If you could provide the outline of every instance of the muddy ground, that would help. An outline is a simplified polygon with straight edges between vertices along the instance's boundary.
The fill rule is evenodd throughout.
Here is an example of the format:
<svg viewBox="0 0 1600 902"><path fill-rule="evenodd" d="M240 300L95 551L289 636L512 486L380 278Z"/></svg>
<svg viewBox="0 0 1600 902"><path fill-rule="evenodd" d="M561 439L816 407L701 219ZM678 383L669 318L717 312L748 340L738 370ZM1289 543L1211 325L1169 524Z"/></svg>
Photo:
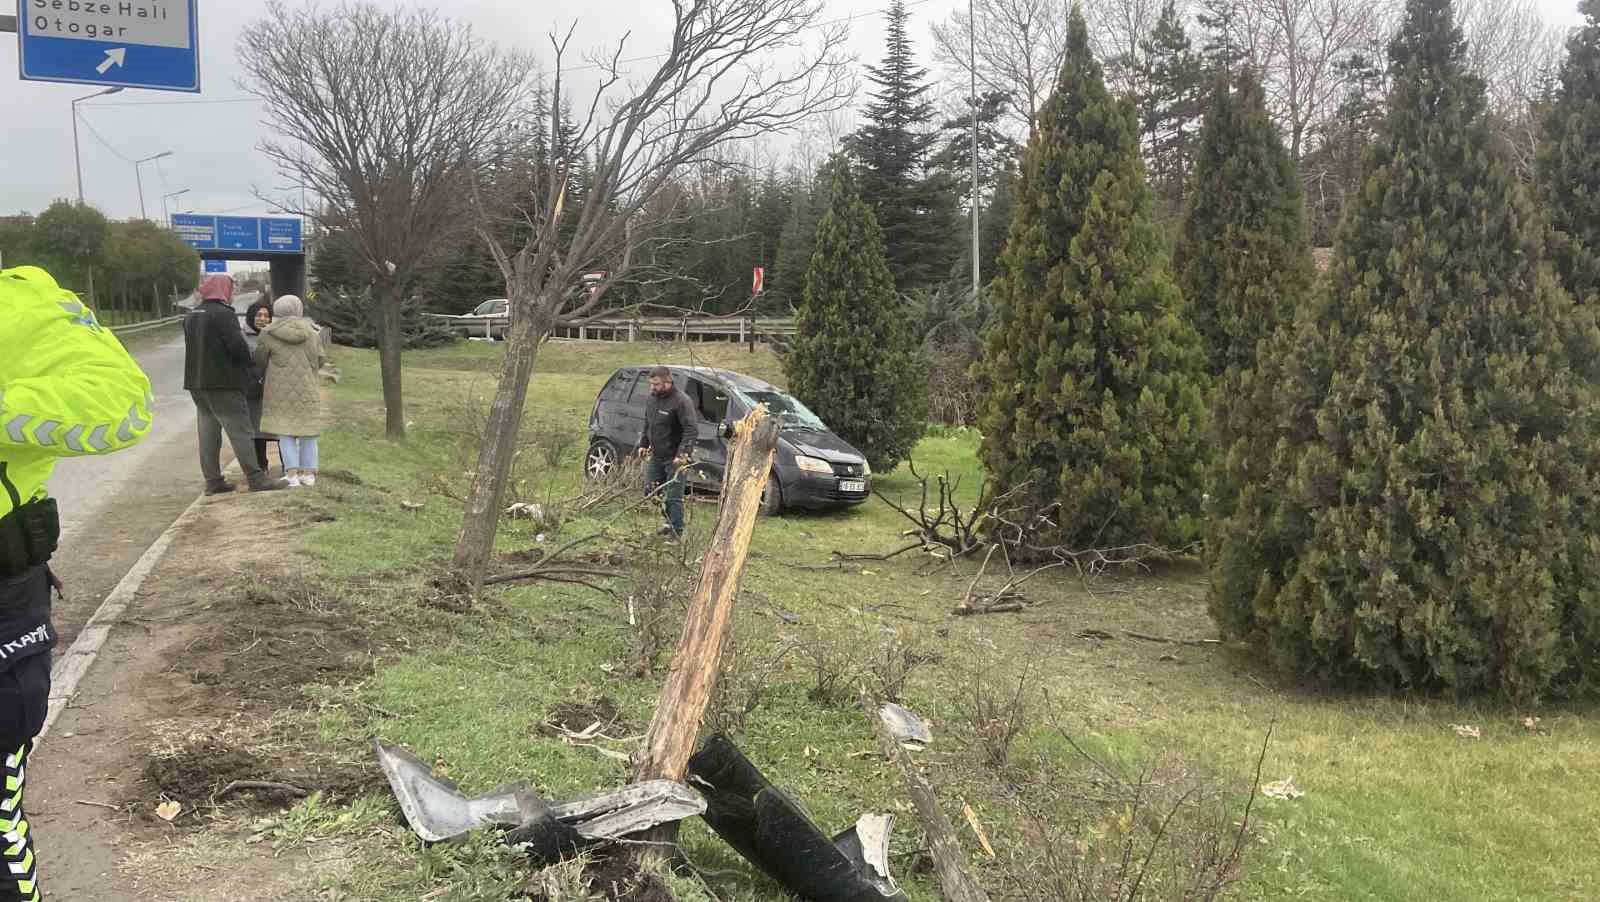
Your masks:
<svg viewBox="0 0 1600 902"><path fill-rule="evenodd" d="M280 810L314 790L338 800L382 787L382 777L368 761L343 760L307 735L303 685L363 680L384 648L380 631L310 582L282 542L254 542L239 537L283 535L293 524L276 522L266 498L238 495L204 501L145 584L30 766L29 807L38 837L46 898L62 900L225 900L303 897L309 879L341 864L337 848L286 860L238 842L207 845L182 842L196 831L238 839L261 812Z"/></svg>

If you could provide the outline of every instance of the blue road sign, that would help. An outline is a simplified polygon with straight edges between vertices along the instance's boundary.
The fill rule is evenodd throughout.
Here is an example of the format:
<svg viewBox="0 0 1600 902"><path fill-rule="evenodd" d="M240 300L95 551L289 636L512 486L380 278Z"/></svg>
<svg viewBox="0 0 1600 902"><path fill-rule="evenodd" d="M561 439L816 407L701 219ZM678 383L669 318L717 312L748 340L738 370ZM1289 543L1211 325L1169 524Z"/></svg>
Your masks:
<svg viewBox="0 0 1600 902"><path fill-rule="evenodd" d="M197 0L18 0L19 64L22 79L44 81L141 88L198 93L200 89L198 51Z"/></svg>
<svg viewBox="0 0 1600 902"><path fill-rule="evenodd" d="M227 260L217 260L209 259L203 261L203 272L208 273L227 273Z"/></svg>
<svg viewBox="0 0 1600 902"><path fill-rule="evenodd" d="M283 218L234 217L188 214L174 214L171 219L173 229L182 240L199 250L233 250L257 253L268 252L297 254L303 252L302 225L299 219Z"/></svg>

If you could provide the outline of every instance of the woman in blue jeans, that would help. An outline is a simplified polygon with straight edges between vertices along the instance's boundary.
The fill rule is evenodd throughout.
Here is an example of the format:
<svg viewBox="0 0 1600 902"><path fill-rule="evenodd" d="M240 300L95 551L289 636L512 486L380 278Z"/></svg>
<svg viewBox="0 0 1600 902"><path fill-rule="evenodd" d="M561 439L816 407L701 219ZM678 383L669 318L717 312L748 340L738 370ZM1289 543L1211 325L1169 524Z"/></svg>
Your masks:
<svg viewBox="0 0 1600 902"><path fill-rule="evenodd" d="M255 354L255 364L266 373L261 424L261 431L277 436L286 477L291 487L314 486L319 465L318 438L325 419L319 372L326 362L319 330L303 314L303 304L296 296L286 295L273 302L273 322L262 331Z"/></svg>

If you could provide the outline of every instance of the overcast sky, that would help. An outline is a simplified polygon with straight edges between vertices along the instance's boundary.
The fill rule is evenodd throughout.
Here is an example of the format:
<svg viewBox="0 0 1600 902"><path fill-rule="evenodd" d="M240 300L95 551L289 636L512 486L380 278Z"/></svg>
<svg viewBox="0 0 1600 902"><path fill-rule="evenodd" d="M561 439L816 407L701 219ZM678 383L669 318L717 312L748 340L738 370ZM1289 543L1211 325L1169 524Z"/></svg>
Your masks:
<svg viewBox="0 0 1600 902"><path fill-rule="evenodd" d="M271 190L284 183L255 148L266 135L256 103L244 102L232 49L243 27L261 15L263 3L246 0L199 0L202 95L131 89L79 105L85 123L80 132L85 199L116 219L140 214L133 160L170 150L174 156L143 166L146 211L152 219L161 216L163 193L188 188L190 192L174 201L174 209L208 213L266 214L271 210L253 197L253 189ZM0 214L19 211L38 212L56 198L75 196L70 101L96 89L17 80L16 46L11 35L0 35L0 173ZM671 5L657 0L421 0L501 43L532 51L548 60L546 33L553 25L578 21L577 45L598 49L633 29L629 47L643 54L657 49L670 24ZM884 0L825 0L830 19L850 17L851 49L863 60L874 61L882 54ZM914 44L931 69L929 25L946 17L962 0L909 0ZM1548 20L1565 26L1577 23L1576 0L1541 0ZM14 12L18 0L0 0L0 12Z"/></svg>

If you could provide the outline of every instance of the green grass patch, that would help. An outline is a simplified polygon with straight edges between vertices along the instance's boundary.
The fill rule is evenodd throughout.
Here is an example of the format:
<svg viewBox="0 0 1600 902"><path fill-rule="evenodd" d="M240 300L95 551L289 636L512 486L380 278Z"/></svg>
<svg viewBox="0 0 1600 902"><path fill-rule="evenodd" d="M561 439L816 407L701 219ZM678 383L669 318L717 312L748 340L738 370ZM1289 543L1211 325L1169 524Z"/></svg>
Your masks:
<svg viewBox="0 0 1600 902"><path fill-rule="evenodd" d="M1600 734L1586 706L1519 710L1415 696L1346 695L1305 689L1235 648L1138 642L1125 631L1187 639L1216 634L1204 610L1204 574L1189 564L1135 578L1111 576L1087 585L1062 572L1028 582L1029 609L1021 615L951 617L973 575L970 564L954 575L913 554L847 571L812 569L836 552L892 551L909 523L878 501L852 511L787 516L759 524L735 626L736 661L719 706L730 711L756 699L736 740L767 774L805 804L825 831L841 830L866 810L897 812L896 868L905 877L920 831L853 698L856 686L892 681L908 650L923 661L905 681L904 703L933 720L936 744L923 754L985 882L1007 897L1053 872L1042 854L1052 830L1107 848L1161 812L1133 810L1119 794L1146 777L1158 803L1192 783L1217 804L1174 820L1185 842L1205 835L1204 817L1239 812L1265 731L1273 725L1262 781L1294 780L1300 799L1258 799L1242 875L1230 895L1246 899L1583 899L1600 897L1600 794L1587 778L1600 764ZM350 602L394 622L409 639L363 686L307 690L322 703L321 735L358 753L371 732L405 744L473 792L520 780L555 798L617 785L626 777L620 762L544 734L539 727L558 706L606 701L619 712L618 737L648 723L666 661L648 678L631 676L626 604L586 588L536 583L497 589L476 611L456 615L429 607L427 578L451 553L478 426L493 391L502 348L481 342L406 355L407 442L386 441L375 354L340 349L335 424L324 437L325 478L314 493L296 493L282 504L338 518L307 534L306 552ZM519 466L519 498L560 501L578 490L587 416L597 390L616 366L659 362L724 366L781 382L777 360L733 345L649 345L553 342L542 348L527 410L529 445ZM506 899L526 873L489 838L425 850L368 802L341 811L311 800L263 830L288 845L332 831L351 840L360 863L336 881L340 899ZM777 900L784 896L696 821L683 832L687 851L704 868L746 875L719 886L726 898ZM974 433L957 431L927 437L916 454L919 473L949 473L969 504L981 488ZM1004 703L1023 679L1020 726L1003 769L984 762L978 702ZM606 525L617 546L648 543L652 518L599 511L577 516L546 544ZM1148 898L1173 897L1186 850L1161 858ZM506 554L538 547L539 527L508 519L499 543ZM986 862L959 812L969 802L992 837L999 858ZM917 504L919 486L905 467L878 480L884 494ZM691 504L690 550L703 550L716 507ZM939 898L930 877L906 877L913 899ZM567 450L546 460L540 440L564 433ZM1078 755L1066 737L1121 776L1115 781Z"/></svg>

